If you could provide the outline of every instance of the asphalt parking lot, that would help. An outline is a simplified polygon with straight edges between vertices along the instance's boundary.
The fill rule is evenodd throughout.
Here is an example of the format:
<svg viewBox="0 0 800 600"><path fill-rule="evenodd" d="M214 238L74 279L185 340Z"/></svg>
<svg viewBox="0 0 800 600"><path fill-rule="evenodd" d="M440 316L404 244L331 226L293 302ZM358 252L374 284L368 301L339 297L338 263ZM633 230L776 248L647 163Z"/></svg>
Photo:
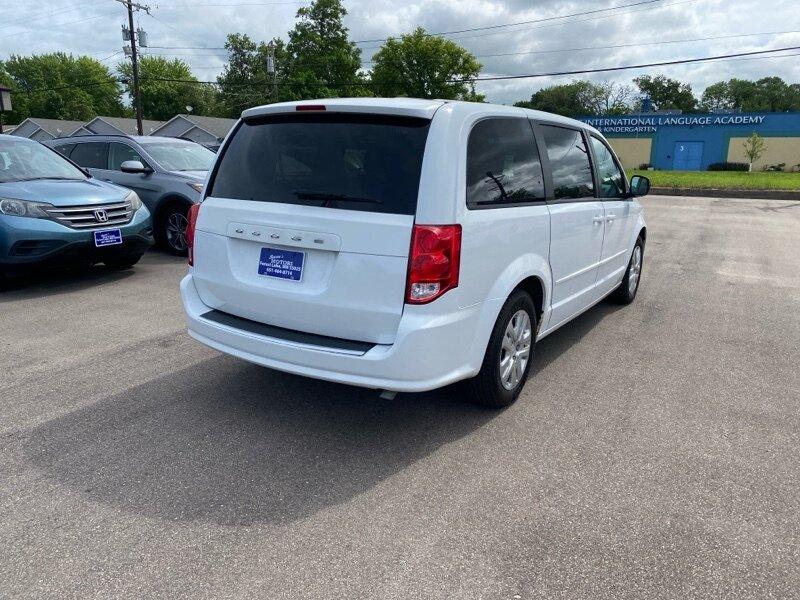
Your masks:
<svg viewBox="0 0 800 600"><path fill-rule="evenodd" d="M133 272L113 273L99 267L83 274L30 278L0 296L0 597L513 598L797 598L800 591L800 204L786 201L653 197L644 200L649 228L642 285L636 303L625 308L603 303L538 345L532 375L517 405L496 413L461 404L454 388L382 401L375 392L291 376L244 363L202 347L185 334L177 284L185 269L183 261L151 252Z"/></svg>

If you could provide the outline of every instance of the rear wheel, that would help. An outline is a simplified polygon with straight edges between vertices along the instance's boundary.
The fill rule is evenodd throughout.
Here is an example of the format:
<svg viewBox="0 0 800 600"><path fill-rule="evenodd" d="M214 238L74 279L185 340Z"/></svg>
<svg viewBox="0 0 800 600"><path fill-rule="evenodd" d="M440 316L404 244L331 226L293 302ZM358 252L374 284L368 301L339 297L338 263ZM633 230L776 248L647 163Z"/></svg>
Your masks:
<svg viewBox="0 0 800 600"><path fill-rule="evenodd" d="M617 302L623 304L630 304L635 298L640 282L643 263L643 252L644 244L640 236L637 240L631 255L628 267L620 285L614 293L612 298Z"/></svg>
<svg viewBox="0 0 800 600"><path fill-rule="evenodd" d="M188 223L187 212L188 214L188 205L175 202L165 208L161 214L155 229L155 233L159 246L172 254L179 256L186 256L188 247L185 235L185 230Z"/></svg>
<svg viewBox="0 0 800 600"><path fill-rule="evenodd" d="M517 291L509 298L500 313L492 332L480 372L473 378L466 382L467 390L472 401L488 407L499 408L511 405L517 398L525 384L530 369L537 328L537 320L535 308L531 298L525 291Z"/></svg>

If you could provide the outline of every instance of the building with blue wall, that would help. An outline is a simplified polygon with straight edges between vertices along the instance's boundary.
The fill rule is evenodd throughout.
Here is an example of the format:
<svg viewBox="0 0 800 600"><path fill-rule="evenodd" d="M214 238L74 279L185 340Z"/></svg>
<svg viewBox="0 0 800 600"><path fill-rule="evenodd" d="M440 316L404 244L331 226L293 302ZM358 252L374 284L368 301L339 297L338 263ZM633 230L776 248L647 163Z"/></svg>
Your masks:
<svg viewBox="0 0 800 600"><path fill-rule="evenodd" d="M609 117L587 117L579 119L598 129L608 138L626 168L636 168L645 163L662 170L706 170L710 164L721 162L748 162L744 152L743 143L754 131L763 137L766 144L764 155L752 165L755 171L767 166L784 163L784 170L800 170L800 111L791 113L673 114L647 113Z"/></svg>

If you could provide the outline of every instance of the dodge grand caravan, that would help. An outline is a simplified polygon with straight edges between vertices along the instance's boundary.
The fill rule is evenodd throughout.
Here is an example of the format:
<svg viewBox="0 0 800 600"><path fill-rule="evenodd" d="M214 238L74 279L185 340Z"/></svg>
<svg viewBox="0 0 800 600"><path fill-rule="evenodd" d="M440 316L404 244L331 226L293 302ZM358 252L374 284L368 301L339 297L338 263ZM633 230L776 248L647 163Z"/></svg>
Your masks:
<svg viewBox="0 0 800 600"><path fill-rule="evenodd" d="M639 286L646 235L642 209L634 197L648 192L649 180L635 177L629 183L614 153L598 131L578 121L521 108L435 100L397 99L339 99L276 104L246 110L220 149L202 203L191 208L187 232L190 268L180 287L190 335L206 345L254 363L302 375L383 390L390 398L394 392L429 390L464 379L471 398L488 406L507 406L517 398L529 373L533 344L608 295L630 304Z"/></svg>

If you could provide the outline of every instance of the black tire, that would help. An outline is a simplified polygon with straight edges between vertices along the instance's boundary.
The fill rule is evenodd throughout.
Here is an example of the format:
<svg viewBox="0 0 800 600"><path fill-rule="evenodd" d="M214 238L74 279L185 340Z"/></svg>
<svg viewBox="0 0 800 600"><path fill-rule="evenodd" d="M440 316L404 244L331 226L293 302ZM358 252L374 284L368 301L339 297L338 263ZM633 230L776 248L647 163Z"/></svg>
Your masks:
<svg viewBox="0 0 800 600"><path fill-rule="evenodd" d="M641 279L644 253L644 242L640 236L637 240L631 255L627 269L620 285L611 296L615 302L626 305L632 303L636 296ZM637 253L638 251L638 268L636 263Z"/></svg>
<svg viewBox="0 0 800 600"><path fill-rule="evenodd" d="M186 256L188 249L185 238L185 227L188 222L187 216L189 205L173 201L160 212L154 228L154 236L159 247L169 253L178 256Z"/></svg>
<svg viewBox="0 0 800 600"><path fill-rule="evenodd" d="M475 377L465 382L466 390L472 402L491 408L501 408L509 406L515 402L525 384L531 365L538 325L535 307L531 298L525 291L516 291L509 297L499 315L491 334L481 369ZM509 325L521 310L526 313L530 328L530 334L527 359L520 373L517 369L518 381L509 389L503 380L501 373L501 362L505 362L503 358L509 356L508 349L503 345ZM520 348L519 344L509 338L513 348ZM511 368L515 369L516 361L512 360Z"/></svg>
<svg viewBox="0 0 800 600"><path fill-rule="evenodd" d="M120 257L117 257L104 260L104 264L109 268L115 270L124 270L133 267L142 258L143 254L142 253Z"/></svg>

